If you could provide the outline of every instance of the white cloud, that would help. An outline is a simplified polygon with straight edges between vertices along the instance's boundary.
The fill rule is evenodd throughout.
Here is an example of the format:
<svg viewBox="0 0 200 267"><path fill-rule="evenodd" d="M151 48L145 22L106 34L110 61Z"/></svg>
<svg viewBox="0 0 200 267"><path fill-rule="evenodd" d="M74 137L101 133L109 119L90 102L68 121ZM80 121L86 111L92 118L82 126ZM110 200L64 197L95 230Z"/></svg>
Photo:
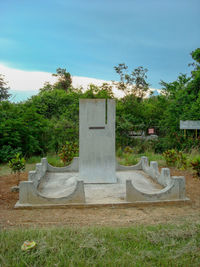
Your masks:
<svg viewBox="0 0 200 267"><path fill-rule="evenodd" d="M52 74L47 72L26 71L16 69L8 67L1 63L0 64L0 74L6 75L5 76L5 81L8 81L8 84L10 88L14 91L33 91L37 92L43 86L46 81L48 81L52 83L56 81L56 77L52 77Z"/></svg>
<svg viewBox="0 0 200 267"><path fill-rule="evenodd" d="M35 94L40 90L38 89L42 88L45 82L48 82L52 84L56 82L57 78L51 75L53 73L34 71L26 71L13 68L7 66L3 63L0 63L0 74L6 75L5 76L5 81L7 81L9 86L11 90L17 93L18 92L32 92ZM103 83L107 83L111 84L113 82L109 81L92 78L76 76L72 76L72 85L76 88L81 87L85 90L86 90L89 84L94 84L98 86L102 85ZM115 88L112 90L116 97L121 97L124 95L122 91L120 91Z"/></svg>
<svg viewBox="0 0 200 267"><path fill-rule="evenodd" d="M57 78L51 75L53 73L34 71L28 71L20 70L13 68L9 67L2 63L0 63L0 74L6 75L5 76L5 81L7 81L10 88L17 93L18 92L23 92L21 91L27 92L29 91L37 93L38 92L40 88L42 88L45 82L49 82L52 84L56 82ZM102 80L93 78L76 76L72 76L72 85L76 88L82 87L85 91L86 90L89 84L94 84L98 86L102 85L104 83L113 83L110 81ZM117 97L123 96L122 92L116 89L113 90Z"/></svg>

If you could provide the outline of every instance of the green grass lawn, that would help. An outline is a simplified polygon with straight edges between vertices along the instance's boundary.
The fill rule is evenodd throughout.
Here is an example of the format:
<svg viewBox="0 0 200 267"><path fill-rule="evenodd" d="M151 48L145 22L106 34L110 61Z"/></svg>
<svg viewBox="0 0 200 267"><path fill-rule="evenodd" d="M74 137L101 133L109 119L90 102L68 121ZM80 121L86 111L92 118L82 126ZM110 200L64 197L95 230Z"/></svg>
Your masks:
<svg viewBox="0 0 200 267"><path fill-rule="evenodd" d="M143 266L199 266L200 262L200 225L193 223L187 223L179 226L171 225L143 226L137 226L126 228L97 227L83 228L62 228L36 229L31 229L5 230L0 232L0 266L76 266ZM37 247L30 251L22 252L21 246L25 240L33 240L37 243Z"/></svg>

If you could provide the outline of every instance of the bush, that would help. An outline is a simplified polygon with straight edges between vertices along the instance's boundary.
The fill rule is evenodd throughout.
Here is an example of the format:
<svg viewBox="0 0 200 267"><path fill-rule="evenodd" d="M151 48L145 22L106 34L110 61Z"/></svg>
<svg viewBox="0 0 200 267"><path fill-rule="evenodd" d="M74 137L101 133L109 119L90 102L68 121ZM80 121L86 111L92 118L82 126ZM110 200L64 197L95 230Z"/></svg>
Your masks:
<svg viewBox="0 0 200 267"><path fill-rule="evenodd" d="M184 155L184 153L180 151L181 152L177 152L177 163L176 165L178 169L182 169L183 170L187 168L187 157L185 153Z"/></svg>
<svg viewBox="0 0 200 267"><path fill-rule="evenodd" d="M124 153L131 153L129 154L133 153L133 149L129 146L126 146L124 149Z"/></svg>
<svg viewBox="0 0 200 267"><path fill-rule="evenodd" d="M0 150L0 162L5 163L12 159L17 153L21 153L21 148L17 148L13 149L10 145L4 145Z"/></svg>
<svg viewBox="0 0 200 267"><path fill-rule="evenodd" d="M176 150L172 149L170 150L168 150L163 153L163 155L165 159L167 165L170 166L175 166L175 165L177 161L177 154Z"/></svg>
<svg viewBox="0 0 200 267"><path fill-rule="evenodd" d="M9 164L8 164L11 169L12 172L16 174L18 182L19 185L20 180L20 176L21 172L25 169L25 159L20 155L22 154L18 153L9 161Z"/></svg>
<svg viewBox="0 0 200 267"><path fill-rule="evenodd" d="M170 166L175 166L179 169L185 169L187 166L187 156L180 151L180 152L177 151L173 149L169 150L168 150L163 153L163 155L165 159L167 165Z"/></svg>
<svg viewBox="0 0 200 267"><path fill-rule="evenodd" d="M196 173L197 176L200 177L200 157L199 157L195 159L191 162L191 165L193 169Z"/></svg>
<svg viewBox="0 0 200 267"><path fill-rule="evenodd" d="M60 157L64 164L65 166L68 162L69 164L76 155L77 157L78 149L77 143L71 143L67 141L66 141L65 145L62 147L59 153L59 157Z"/></svg>
<svg viewBox="0 0 200 267"><path fill-rule="evenodd" d="M123 151L121 147L119 147L116 152L117 157L122 157L123 155Z"/></svg>

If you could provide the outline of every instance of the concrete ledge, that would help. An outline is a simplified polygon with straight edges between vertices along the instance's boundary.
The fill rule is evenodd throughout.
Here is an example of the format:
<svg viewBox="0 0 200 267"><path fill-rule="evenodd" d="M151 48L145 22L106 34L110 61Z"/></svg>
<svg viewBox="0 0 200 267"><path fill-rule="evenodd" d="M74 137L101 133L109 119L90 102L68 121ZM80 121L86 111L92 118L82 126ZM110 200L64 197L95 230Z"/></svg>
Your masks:
<svg viewBox="0 0 200 267"><path fill-rule="evenodd" d="M19 198L19 204L22 205L32 205L39 204L37 205L46 204L57 204L78 203L85 203L85 198L84 185L83 181L78 181L78 179L74 189L72 193L64 197L56 198L52 198L44 196L39 192L37 190L34 185L35 184L31 181L25 181L20 183Z"/></svg>
<svg viewBox="0 0 200 267"><path fill-rule="evenodd" d="M69 204L63 204L65 205L59 204L41 204L43 205L37 204L20 204L18 200L15 206L15 209L28 209L26 210L33 209L71 209L78 208L76 209L104 208L127 208L151 206L174 206L191 205L192 203L191 199L186 198L185 199L179 200L175 200L149 201L137 201L133 203L129 202L111 203L101 203L95 204L97 203L93 203L73 204L75 203Z"/></svg>

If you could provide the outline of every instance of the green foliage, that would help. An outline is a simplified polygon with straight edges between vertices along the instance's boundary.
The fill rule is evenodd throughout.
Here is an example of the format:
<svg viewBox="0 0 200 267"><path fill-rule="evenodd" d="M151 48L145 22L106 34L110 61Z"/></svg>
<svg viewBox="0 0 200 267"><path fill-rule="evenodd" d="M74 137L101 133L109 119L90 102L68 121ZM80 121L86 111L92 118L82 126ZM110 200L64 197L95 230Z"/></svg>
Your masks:
<svg viewBox="0 0 200 267"><path fill-rule="evenodd" d="M13 158L16 153L21 153L21 148L11 149L13 148L9 145L5 146L7 145L3 145L1 149L0 150L0 162L6 163L7 162L12 158Z"/></svg>
<svg viewBox="0 0 200 267"><path fill-rule="evenodd" d="M0 102L6 100L8 100L11 95L8 93L9 87L7 87L7 82L5 82L4 77L4 76L0 74Z"/></svg>
<svg viewBox="0 0 200 267"><path fill-rule="evenodd" d="M194 139L192 135L194 135L193 131L188 132L187 139L183 139L183 132L179 128L179 124L180 120L199 120L200 118L199 112L200 108L200 66L199 62L200 54L200 50L199 48L192 52L192 56L195 61L194 63L189 65L194 67L189 78L188 78L183 74L180 75L175 82L169 83L161 82L167 101L168 102L164 113L165 115L161 121L160 120L160 125L162 125L163 129L163 134L167 135L174 147L180 150L185 149L191 149L194 145ZM196 145L200 147L200 140L196 141ZM191 138L191 142L187 141ZM167 133L164 132L167 128Z"/></svg>
<svg viewBox="0 0 200 267"><path fill-rule="evenodd" d="M187 168L188 163L187 162L187 155L185 154L181 151L179 151L178 154L177 161L177 165L176 165L178 169L179 169L183 170Z"/></svg>
<svg viewBox="0 0 200 267"><path fill-rule="evenodd" d="M48 82L46 82L42 88L40 90L41 93L46 91L59 90L64 90L66 92L70 91L70 90L72 86L72 80L71 75L70 73L66 71L66 69L59 68L56 70L56 74L52 74L52 76L58 77L58 81L53 85L52 85Z"/></svg>
<svg viewBox="0 0 200 267"><path fill-rule="evenodd" d="M191 165L197 176L200 178L200 157L197 157L197 158L192 161L191 160Z"/></svg>
<svg viewBox="0 0 200 267"><path fill-rule="evenodd" d="M17 153L9 162L8 164L11 169L11 171L17 175L18 181L18 185L20 181L20 174L24 169L25 171L25 160L21 155L20 153Z"/></svg>
<svg viewBox="0 0 200 267"><path fill-rule="evenodd" d="M139 98L143 98L145 96L149 89L149 85L146 80L147 79L147 75L146 74L148 70L143 68L144 67L140 66L132 71L129 75L128 71L128 67L126 64L122 63L114 67L114 68L116 72L120 77L120 82L116 83L114 83L117 87L120 90L124 91L126 95L133 95Z"/></svg>
<svg viewBox="0 0 200 267"><path fill-rule="evenodd" d="M133 153L133 149L129 146L126 146L124 149L124 153L129 153L129 154Z"/></svg>
<svg viewBox="0 0 200 267"><path fill-rule="evenodd" d="M170 149L172 150L168 150L163 153L163 155L165 159L167 166L175 166L180 169L185 169L187 166L187 158L186 154L182 153L184 152L173 150L175 149Z"/></svg>
<svg viewBox="0 0 200 267"><path fill-rule="evenodd" d="M138 160L134 154L130 153L123 153L122 157L119 161L121 165L130 166L134 165L138 163Z"/></svg>
<svg viewBox="0 0 200 267"><path fill-rule="evenodd" d="M20 155L22 154L18 153L9 161L9 166L11 169L13 173L19 173L25 169L25 159Z"/></svg>
<svg viewBox="0 0 200 267"><path fill-rule="evenodd" d="M69 164L75 156L76 158L78 151L78 147L76 143L71 143L67 141L66 140L65 145L64 144L59 152L59 156L63 162L65 166L68 162Z"/></svg>
<svg viewBox="0 0 200 267"><path fill-rule="evenodd" d="M145 153L149 151L160 153L173 149L188 152L195 148L200 150L200 137L196 139L194 131L188 131L185 139L183 131L179 129L179 124L180 120L200 120L200 49L198 48L191 54L194 61L191 65L193 69L189 78L182 73L175 81L168 83L161 81L162 89L162 94L158 96L144 97L148 90L147 75L147 70L141 67L136 68L130 73L127 66L123 64L116 65L115 70L120 77L120 82L115 85L126 93L124 97L120 99L116 99L116 148L129 146L134 149L134 153ZM46 152L57 153L61 150L65 140L74 143L78 142L79 128L79 98L114 98L112 90L112 85L108 84L97 86L91 84L84 93L79 89L73 88L71 84L71 75L64 69L58 68L54 75L58 77L58 81L53 85L46 83L38 95L32 97L25 102L16 104L5 101L0 101L0 162L4 162L9 160L9 156L21 150L23 157L40 156L48 153ZM141 131L147 134L147 130L154 126L159 137L158 140L153 141L136 140L128 135L130 131ZM6 89L6 84L0 75L3 85Z"/></svg>
<svg viewBox="0 0 200 267"><path fill-rule="evenodd" d="M163 153L163 155L166 161L167 166L175 166L177 159L177 154L176 150L172 149L170 150L168 150Z"/></svg>

